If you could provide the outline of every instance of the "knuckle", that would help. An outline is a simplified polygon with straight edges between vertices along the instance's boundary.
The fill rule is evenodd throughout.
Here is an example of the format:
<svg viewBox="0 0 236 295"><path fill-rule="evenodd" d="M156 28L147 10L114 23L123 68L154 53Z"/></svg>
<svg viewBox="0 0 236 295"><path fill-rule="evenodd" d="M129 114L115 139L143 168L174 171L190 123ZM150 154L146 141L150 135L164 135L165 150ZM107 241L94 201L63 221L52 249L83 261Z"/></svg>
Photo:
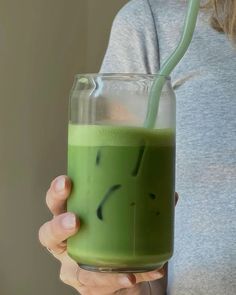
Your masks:
<svg viewBox="0 0 236 295"><path fill-rule="evenodd" d="M53 212L58 206L58 201L54 192L51 191L51 189L49 189L46 195L46 204L50 211Z"/></svg>
<svg viewBox="0 0 236 295"><path fill-rule="evenodd" d="M58 226L56 220L55 220L56 218L43 224L39 230L38 237L39 235L39 240L40 242L43 246L51 248L53 246L51 245L57 244L57 241L60 237L60 229L58 229Z"/></svg>
<svg viewBox="0 0 236 295"><path fill-rule="evenodd" d="M41 226L38 233L38 238L40 243L44 246L45 246L45 237L44 232L45 224Z"/></svg>
<svg viewBox="0 0 236 295"><path fill-rule="evenodd" d="M68 276L67 272L65 271L63 265L60 270L60 272L59 277L62 282L68 285L71 285L71 281L69 277Z"/></svg>
<svg viewBox="0 0 236 295"><path fill-rule="evenodd" d="M51 196L49 191L46 195L46 204L49 209L52 209L53 205L52 207L52 201Z"/></svg>
<svg viewBox="0 0 236 295"><path fill-rule="evenodd" d="M64 272L60 272L60 273L59 277L62 282L66 284L69 284L68 278L66 276Z"/></svg>

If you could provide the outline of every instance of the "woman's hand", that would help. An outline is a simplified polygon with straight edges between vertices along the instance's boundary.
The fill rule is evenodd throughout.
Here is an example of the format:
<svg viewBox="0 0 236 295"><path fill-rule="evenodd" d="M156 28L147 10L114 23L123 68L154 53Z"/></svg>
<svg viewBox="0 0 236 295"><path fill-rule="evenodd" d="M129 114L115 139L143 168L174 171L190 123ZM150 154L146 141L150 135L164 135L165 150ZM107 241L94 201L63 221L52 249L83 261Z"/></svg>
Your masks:
<svg viewBox="0 0 236 295"><path fill-rule="evenodd" d="M79 229L80 224L78 218L72 213L66 213L66 201L70 193L71 187L71 182L69 178L65 176L58 176L51 184L46 196L46 202L49 209L54 216L53 219L43 224L39 231L39 239L42 245L46 247L53 255L57 259L61 262L60 279L65 283L73 287L83 295L110 295L121 289L130 289L135 288L138 283L146 281L158 280L164 276L164 271L163 269L140 274L113 274L89 272L80 268L77 263L68 256L66 249L66 241L69 237L74 235Z"/></svg>

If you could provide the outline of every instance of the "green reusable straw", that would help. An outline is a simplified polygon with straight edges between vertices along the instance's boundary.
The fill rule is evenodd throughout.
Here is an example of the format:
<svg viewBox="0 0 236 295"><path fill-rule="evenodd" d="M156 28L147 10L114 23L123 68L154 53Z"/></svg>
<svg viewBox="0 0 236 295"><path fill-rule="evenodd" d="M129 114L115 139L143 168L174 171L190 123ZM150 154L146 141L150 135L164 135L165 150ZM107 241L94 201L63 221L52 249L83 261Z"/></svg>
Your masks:
<svg viewBox="0 0 236 295"><path fill-rule="evenodd" d="M191 42L196 25L197 19L198 14L200 6L200 0L189 0L188 10L185 21L184 28L181 39L178 46L172 54L166 61L160 70L157 77L154 82L150 93L148 107L147 116L143 127L150 128L154 128L155 126L156 119L158 112L160 98L162 91L162 89L165 83L166 79L171 73L176 66L182 58L186 52Z"/></svg>

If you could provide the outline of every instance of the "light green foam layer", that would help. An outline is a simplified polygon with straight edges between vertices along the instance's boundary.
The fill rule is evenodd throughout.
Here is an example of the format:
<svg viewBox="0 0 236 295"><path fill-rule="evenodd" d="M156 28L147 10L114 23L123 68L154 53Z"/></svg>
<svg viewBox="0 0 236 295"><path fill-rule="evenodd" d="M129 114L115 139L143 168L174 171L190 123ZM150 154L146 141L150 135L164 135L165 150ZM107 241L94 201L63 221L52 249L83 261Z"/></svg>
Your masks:
<svg viewBox="0 0 236 295"><path fill-rule="evenodd" d="M142 144L157 146L167 146L175 144L175 133L174 129L148 129L141 127L129 127L111 126L89 125L79 125L69 124L68 143L69 145L78 146L139 146Z"/></svg>

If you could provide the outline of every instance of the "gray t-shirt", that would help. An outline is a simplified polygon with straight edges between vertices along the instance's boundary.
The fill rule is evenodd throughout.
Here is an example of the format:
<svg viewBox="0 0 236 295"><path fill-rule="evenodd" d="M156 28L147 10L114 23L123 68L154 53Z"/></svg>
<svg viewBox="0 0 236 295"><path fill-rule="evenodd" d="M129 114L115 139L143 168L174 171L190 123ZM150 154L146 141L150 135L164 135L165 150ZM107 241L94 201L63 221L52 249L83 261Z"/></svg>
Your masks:
<svg viewBox="0 0 236 295"><path fill-rule="evenodd" d="M176 210L175 253L169 267L169 295L231 295L236 294L236 216L235 212L236 186L236 50L224 34L216 32L208 25L208 16L202 11L199 17L197 26L193 41L186 55L172 74L172 83L177 95L177 178L176 189L180 195L180 200ZM157 73L160 66L177 45L183 24L186 10L186 0L132 0L119 13L114 21L108 48L100 72L133 73ZM161 287L156 282L142 288L141 294L163 294L155 289Z"/></svg>

